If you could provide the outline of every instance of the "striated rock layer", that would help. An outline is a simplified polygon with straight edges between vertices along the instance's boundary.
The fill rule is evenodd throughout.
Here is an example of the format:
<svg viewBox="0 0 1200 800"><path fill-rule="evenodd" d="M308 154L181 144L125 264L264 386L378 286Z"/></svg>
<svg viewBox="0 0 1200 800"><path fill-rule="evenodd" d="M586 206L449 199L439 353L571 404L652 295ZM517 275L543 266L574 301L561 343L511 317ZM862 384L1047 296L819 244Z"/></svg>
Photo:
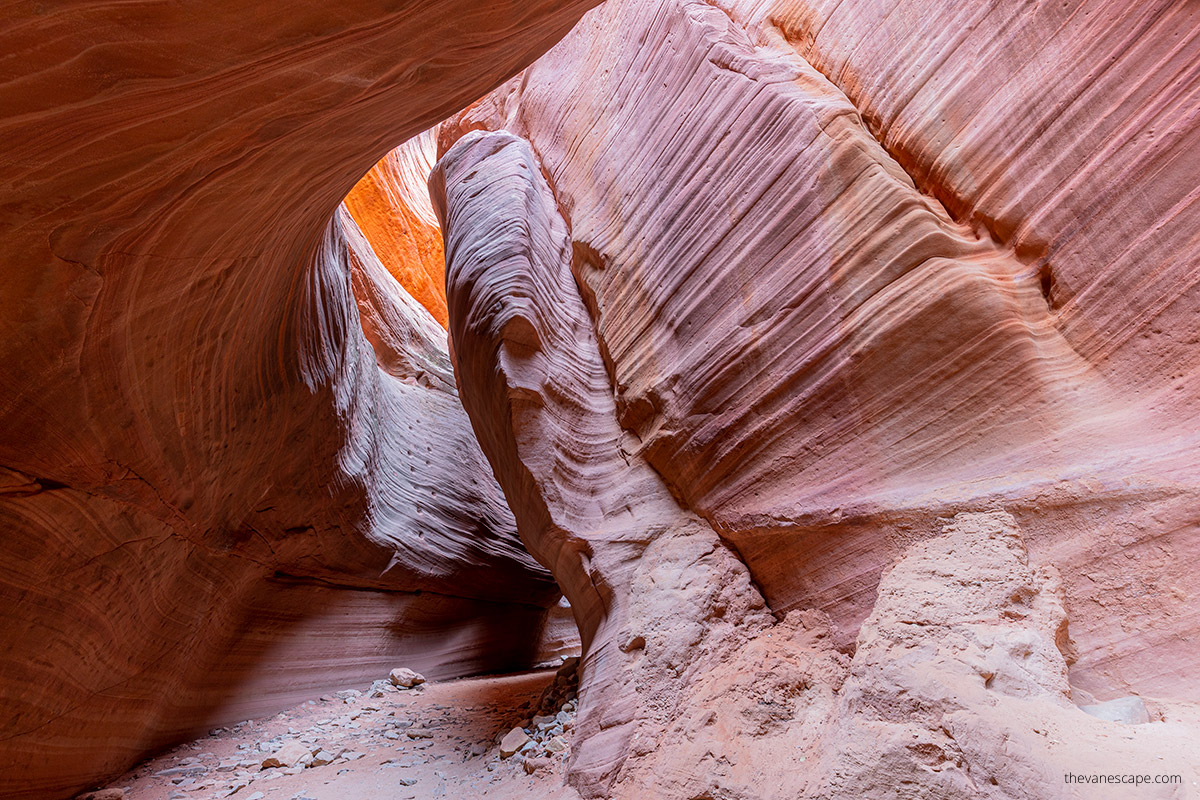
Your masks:
<svg viewBox="0 0 1200 800"><path fill-rule="evenodd" d="M442 150L472 128L507 129L532 143L570 231L575 271L613 387L619 426L684 506L703 516L739 552L776 613L814 605L831 613L845 648L872 607L878 575L912 540L933 535L953 512L999 504L1021 521L1034 556L1057 564L1064 575L1078 683L1095 692L1188 697L1195 678L1188 640L1199 632L1196 519L1197 304L1196 173L1199 25L1194 8L1081 3L1027 9L1009 4L953 4L957 28L940 11L873 11L875 4L811 4L811 8L700 2L617 3L606 3L536 64L442 128ZM1115 157L1106 146L1066 143L1080 130L1131 132ZM938 28L937 46L920 37L926 24ZM1055 73L1053 93L1036 77Z"/></svg>
<svg viewBox="0 0 1200 800"><path fill-rule="evenodd" d="M745 568L703 521L676 505L662 481L642 459L625 451L607 378L588 315L571 274L572 253L566 227L528 143L506 133L470 133L441 160L430 180L446 233L448 299L458 381L477 434L516 515L521 534L537 559L552 568L574 610L588 661L575 736L588 744L571 766L577 781L596 793L606 794L630 747L653 751L664 727L683 702L680 676L736 660L736 647L771 619Z"/></svg>
<svg viewBox="0 0 1200 800"><path fill-rule="evenodd" d="M444 335L436 320L391 278L349 214L336 210L349 189L385 152L516 73L567 31L590 2L479 3L468 0L394 8L370 2L207 3L204 7L78 2L10 4L0 24L0 142L2 251L0 258L0 604L6 609L0 649L0 797L57 798L125 768L134 758L192 732L272 710L316 691L363 681L402 661L432 678L528 665L536 656L540 631L558 589L515 539L512 517L475 442L452 385Z"/></svg>
<svg viewBox="0 0 1200 800"><path fill-rule="evenodd" d="M567 229L528 143L506 132L470 132L445 155L431 179L446 232L448 299L458 378L467 410L533 553L553 568L576 612L586 653L570 778L586 797L895 798L898 785L911 797L1080 798L1098 795L1062 780L1064 773L1143 773L1147 764L1190 783L1200 778L1198 719L1177 717L1112 740L1111 723L1086 714L1073 705L1067 671L1068 630L1061 578L1052 566L1032 566L1015 519L1005 512L959 513L935 538L912 543L880 583L874 609L858 633L853 660L837 651L824 613L793 611L776 622L742 562L706 522L673 501L666 486L620 431L600 352L571 272L572 252ZM1176 797L1179 787L1152 787L1151 797Z"/></svg>
<svg viewBox="0 0 1200 800"><path fill-rule="evenodd" d="M1033 745L1058 723L1132 773L1141 757L1116 747L1067 700L1143 695L1168 726L1144 735L1173 753L1191 746L1199 619L1195 467L1200 240L1195 240L1200 18L1178 3L952 4L884 10L876 3L609 2L529 69L443 126L432 187L444 214L450 330L464 404L532 553L552 570L573 603L587 649L573 781L589 796L774 797L776 788L736 771L782 763L793 773L780 796L883 796L910 777L930 796L1077 796L1061 782L1071 757ZM1024 570L1015 610L996 604L1000 622L948 606L941 628L913 636L880 576L943 537L955 553L982 552L949 582L992 582L995 570ZM997 688L967 643L1009 655L1035 676L1017 688ZM912 647L939 652L897 677L888 665ZM724 703L726 721L705 750L687 749ZM928 674L958 688L905 705ZM780 713L754 731L745 726L760 700ZM959 709L964 715L949 744L933 735ZM919 726L916 750L900 745L906 719ZM819 719L831 731L823 744L800 730ZM717 686L741 686L744 673L763 677L723 699ZM716 745L747 740L740 761ZM795 763L796 752L821 752L820 765ZM1029 700L1028 707L995 697L1006 692ZM773 678L800 674L789 691Z"/></svg>

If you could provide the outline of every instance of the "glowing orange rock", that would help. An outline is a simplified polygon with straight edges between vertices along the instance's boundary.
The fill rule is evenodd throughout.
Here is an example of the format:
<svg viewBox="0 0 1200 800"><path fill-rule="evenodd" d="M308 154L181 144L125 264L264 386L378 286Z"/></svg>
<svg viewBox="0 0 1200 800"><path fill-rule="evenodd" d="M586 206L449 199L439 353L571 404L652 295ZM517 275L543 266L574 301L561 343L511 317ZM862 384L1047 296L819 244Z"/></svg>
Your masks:
<svg viewBox="0 0 1200 800"><path fill-rule="evenodd" d="M444 328L447 320L442 236L428 198L426 180L435 159L436 142L432 131L427 131L388 153L355 186L345 199L346 207L374 249L381 262L412 297L422 304Z"/></svg>

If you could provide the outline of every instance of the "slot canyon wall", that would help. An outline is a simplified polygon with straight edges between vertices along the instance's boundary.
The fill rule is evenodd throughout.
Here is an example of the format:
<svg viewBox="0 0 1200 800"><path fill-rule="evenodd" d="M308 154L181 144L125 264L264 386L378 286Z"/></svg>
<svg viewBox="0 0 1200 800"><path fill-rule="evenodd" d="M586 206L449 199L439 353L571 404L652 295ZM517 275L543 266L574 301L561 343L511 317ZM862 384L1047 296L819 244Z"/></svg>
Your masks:
<svg viewBox="0 0 1200 800"><path fill-rule="evenodd" d="M1200 366L1200 9L1190 3L714 0L539 2L102 4L11 4L0 17L0 222L6 247L0 255L0 603L0 798L66 797L175 740L407 664L434 678L527 666L560 642L553 609L562 587L586 645L569 780L585 798L1103 798L1063 784L1063 772L1164 772L1199 781L1197 446ZM1115 727L1077 705L1138 695L1153 723ZM1179 787L1145 787L1142 797L1182 798Z"/></svg>
<svg viewBox="0 0 1200 800"><path fill-rule="evenodd" d="M272 712L326 690L365 682L404 662L433 678L529 666L559 589L519 544L508 508L475 442L453 386L444 330L430 314L429 280L396 284L340 201L388 150L466 105L523 68L561 37L593 2L288 2L175 4L71 2L9 2L0 14L0 220L4 245L0 258L0 602L0 798L57 798L116 774L147 753L210 727Z"/></svg>
<svg viewBox="0 0 1200 800"><path fill-rule="evenodd" d="M444 224L450 329L462 399L531 552L553 571L573 605L585 644L579 727L570 780L587 797L1107 797L1063 784L1066 771L1144 772L1147 764L1196 782L1196 646L1200 625L1196 453L1200 391L1200 7L1175 3L788 3L608 0L529 69L439 128L441 158L430 184ZM1075 705L1139 695L1157 724L1132 727L1122 741ZM1179 788L1154 787L1144 796L1183 797Z"/></svg>

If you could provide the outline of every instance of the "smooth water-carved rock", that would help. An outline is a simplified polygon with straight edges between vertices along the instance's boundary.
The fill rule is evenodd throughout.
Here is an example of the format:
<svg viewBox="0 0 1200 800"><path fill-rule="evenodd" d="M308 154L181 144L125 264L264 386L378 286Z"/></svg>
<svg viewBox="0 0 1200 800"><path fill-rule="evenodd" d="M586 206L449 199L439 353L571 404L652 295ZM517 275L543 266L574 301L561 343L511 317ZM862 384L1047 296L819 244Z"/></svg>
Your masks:
<svg viewBox="0 0 1200 800"><path fill-rule="evenodd" d="M349 255L352 288L363 332L373 351L379 367L389 375L404 382L454 392L454 382L444 330L436 321L383 266L375 249L343 206L337 216Z"/></svg>
<svg viewBox="0 0 1200 800"><path fill-rule="evenodd" d="M458 382L473 426L516 515L520 534L533 554L552 569L575 613L586 653L576 735L589 745L572 756L573 781L589 796L607 795L639 780L640 771L624 762L654 751L664 731L692 707L691 677L738 661L738 649L772 621L745 568L704 521L678 506L661 480L639 457L626 451L606 373L586 309L572 274L572 252L565 225L529 145L508 133L470 133L439 162L430 181L446 235L448 303Z"/></svg>
<svg viewBox="0 0 1200 800"><path fill-rule="evenodd" d="M0 24L4 244L0 313L0 602L14 610L0 637L0 795L60 796L185 733L405 663L433 677L530 662L556 587L516 542L515 528L567 592L587 642L571 780L591 796L780 797L964 796L1070 796L1063 770L1140 769L1163 753L1196 753L1176 703L1193 697L1197 608L1197 238L1197 11L1186 3L1073 0L1064 3L610 0L552 52L439 131L457 377L438 330L436 239L411 198L386 185L413 158L382 164L343 214L337 204L386 149L497 86L561 36L590 2L481 4L466 0L388 11L369 3L208 4L203 14L170 6L71 2L15 8ZM1082 697L1146 696L1155 722L1120 729L1067 704L1068 674ZM488 463L467 428L452 382L461 386Z"/></svg>
<svg viewBox="0 0 1200 800"><path fill-rule="evenodd" d="M783 796L847 796L885 796L897 785L919 785L936 796L1078 796L1061 778L1070 765L1106 766L1081 752L1104 738L1068 700L1067 676L1102 696L1150 692L1185 720L1196 668L1184 645L1198 630L1195 521L1194 415L1189 415L1194 347L1169 379L1176 394L1128 392L1121 342L1164 328L1191 342L1194 267L1163 263L1162 313L1107 306L1114 351L1089 347L1065 323L1074 301L1038 248L993 224L1010 157L1069 178L1055 158L1058 138L1009 138L1011 112L972 116L993 143L977 172L911 170L915 156L873 114L860 111L852 47L834 71L796 33L810 29L821 48L823 9L675 0L646 4L610 0L531 68L441 127L435 187L445 198L450 313L458 382L469 414L532 552L556 574L575 607L586 645L579 746L572 749L573 780L584 793L638 796L776 796L748 764L788 764ZM1000 592L1015 579L995 641L961 615L949 639L930 629L904 645L873 625L920 607L901 579L882 587L879 579L898 559L937 560L924 540L982 548L958 578ZM694 552L680 549L683 583L672 582L673 549L694 520L699 542L713 531L750 570L743 598L766 600L779 623L747 609L728 636L714 627L702 584L742 574L737 562L705 572ZM938 741L936 717L953 714L954 691L928 697L936 708L911 749L885 717L930 674L952 683L979 680L970 639L1003 668L963 690L957 746ZM1088 177L1115 229L1124 207L1144 240L1194 213L1186 196L1165 216L1146 215L1137 194L1123 195L1121 174L1095 163ZM1163 91L1162 121L1181 143L1196 132L1176 110L1197 76L1164 59L1144 76L1130 60L1119 64L1129 82L1148 80ZM1117 8L1095 18L1055 8L1019 28L1022 46L1045 39L1046 23L1067 18L1077 55L1122 26ZM966 73L968 60L946 39L944 59L890 42L893 50L982 97L994 72ZM1156 162L1171 194L1188 183L1191 159L1182 147L1153 148L1128 140ZM1109 93L1100 107L1067 92L1076 118L1137 125L1137 111ZM1194 732L1179 724L1111 755L1130 771L1157 746L1194 741ZM752 695L745 674L798 677L754 698L767 713L723 713ZM1032 716L1077 738L1068 748L1034 747L1049 728L1014 729L1027 701ZM1130 46L1163 49L1138 10L1125 12ZM947 518L980 508L1004 508L1009 515L979 540L980 517L965 517L942 533ZM943 647L949 652L890 674L899 650ZM649 715L622 689L636 669L655 700ZM1078 235L1070 218L1039 219L1042 238ZM845 30L867 36L868 5L850 3ZM969 213L934 183L942 179L975 198ZM847 691L839 684L839 651L856 653ZM934 159L946 137L917 138L921 158ZM792 762L793 749L822 753L820 767ZM1195 52L1195 38L1184 38L1170 52ZM1128 264L1113 285L1139 281ZM1029 756L1013 757L1004 746L1011 739ZM843 698L877 694L857 708Z"/></svg>
<svg viewBox="0 0 1200 800"><path fill-rule="evenodd" d="M8 6L0 23L1 184L4 246L0 254L0 603L6 611L0 645L0 797L55 798L118 772L146 752L212 726L266 713L322 690L369 681L402 660L432 678L523 666L537 660L538 631L558 592L548 574L528 557L448 381L444 338L431 350L430 325L411 316L421 307L382 287L381 269L335 211L354 183L393 146L447 116L526 65L569 29L589 2L538 2L501 6L468 0L401 8L368 2L206 3L203 9L159 4L65 2Z"/></svg>
<svg viewBox="0 0 1200 800"><path fill-rule="evenodd" d="M441 128L443 151L468 129L506 129L530 141L568 223L579 283L612 384L627 451L643 456L682 502L734 545L775 613L816 606L831 614L840 646L848 648L872 607L879 574L913 540L937 534L941 518L978 507L1004 506L1022 523L1033 555L1059 565L1071 614L1075 681L1100 697L1131 693L1189 700L1197 676L1185 640L1200 633L1197 527L1196 416L1196 245L1182 232L1194 229L1195 118L1186 114L1200 79L1182 64L1198 50L1194 13L1165 2L1135 9L1100 3L1021 7L968 3L932 12L917 4L883 13L871 3L627 2L611 0L525 72ZM1117 154L1090 137L1102 130L1122 143ZM1048 64L1060 93L1054 97L1039 80ZM1092 51L1111 54L1100 76ZM1166 26L1182 32L1169 42L1155 33ZM1085 153L1072 130L1093 143ZM1126 102L1128 88L1147 103Z"/></svg>

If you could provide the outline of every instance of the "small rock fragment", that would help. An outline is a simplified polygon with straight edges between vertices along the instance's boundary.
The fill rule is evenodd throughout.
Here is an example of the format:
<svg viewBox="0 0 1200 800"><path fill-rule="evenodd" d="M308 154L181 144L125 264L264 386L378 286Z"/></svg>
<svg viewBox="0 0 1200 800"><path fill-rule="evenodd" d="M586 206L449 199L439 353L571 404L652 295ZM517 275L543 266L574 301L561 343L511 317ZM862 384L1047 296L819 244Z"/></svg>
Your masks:
<svg viewBox="0 0 1200 800"><path fill-rule="evenodd" d="M555 736L546 743L545 748L549 753L559 753L565 751L569 746L568 742L561 736Z"/></svg>
<svg viewBox="0 0 1200 800"><path fill-rule="evenodd" d="M510 730L500 741L500 753L502 758L507 758L513 755L530 741L529 737L522 728L517 727Z"/></svg>
<svg viewBox="0 0 1200 800"><path fill-rule="evenodd" d="M228 790L224 795L228 797L247 787L249 784L248 780L242 779L238 779L228 784Z"/></svg>
<svg viewBox="0 0 1200 800"><path fill-rule="evenodd" d="M274 767L292 767L308 763L312 758L312 754L308 747L294 740L289 740L276 752L262 761L261 765L263 769Z"/></svg>
<svg viewBox="0 0 1200 800"><path fill-rule="evenodd" d="M417 685L425 682L425 677L408 668L395 668L389 674L389 680L396 686L404 688L411 688Z"/></svg>
<svg viewBox="0 0 1200 800"><path fill-rule="evenodd" d="M528 774L532 774L537 770L551 766L551 759L540 757L531 757L525 759L523 765L524 771Z"/></svg>
<svg viewBox="0 0 1200 800"><path fill-rule="evenodd" d="M126 790L122 788L106 788L80 794L76 798L76 800L123 800L126 796Z"/></svg>

